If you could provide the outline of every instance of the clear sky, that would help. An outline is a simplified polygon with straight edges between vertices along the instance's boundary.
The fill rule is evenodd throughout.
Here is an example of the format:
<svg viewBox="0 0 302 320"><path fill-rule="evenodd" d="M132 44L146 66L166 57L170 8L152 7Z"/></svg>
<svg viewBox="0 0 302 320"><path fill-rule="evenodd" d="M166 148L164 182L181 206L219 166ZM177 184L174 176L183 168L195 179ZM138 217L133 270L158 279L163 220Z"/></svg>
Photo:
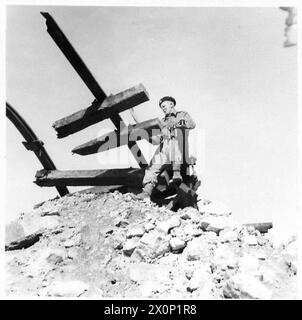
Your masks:
<svg viewBox="0 0 302 320"><path fill-rule="evenodd" d="M231 207L235 218L242 222L258 222L273 221L276 225L292 230L295 226L297 199L297 64L296 47L283 48L286 13L278 8L212 8L68 7L15 7L7 8L7 65L7 100L25 119L40 138L59 169L95 169L105 167L99 159L114 159L116 149L104 154L86 156L72 155L71 150L76 146L97 137L101 129L111 131L114 126L107 120L63 139L57 139L51 123L89 105L94 98L47 33L44 18L38 13L45 10L52 15L85 62L103 89L107 94L119 92L142 82L150 96L151 100L135 108L140 121L162 116L158 106L158 99L165 95L173 95L177 101L177 110L187 110L196 121L198 132L192 144L199 155L197 170L202 180L201 195L207 199L221 201ZM7 221L11 220L21 212L30 210L34 204L57 195L55 188L41 188L32 183L36 172L42 167L32 152L27 152L21 143L24 139L7 119ZM120 148L125 160L119 166L135 165L135 160L126 161L129 153L127 148ZM126 122L132 122L130 114L127 110L122 115ZM146 143L139 142L141 146L146 149Z"/></svg>

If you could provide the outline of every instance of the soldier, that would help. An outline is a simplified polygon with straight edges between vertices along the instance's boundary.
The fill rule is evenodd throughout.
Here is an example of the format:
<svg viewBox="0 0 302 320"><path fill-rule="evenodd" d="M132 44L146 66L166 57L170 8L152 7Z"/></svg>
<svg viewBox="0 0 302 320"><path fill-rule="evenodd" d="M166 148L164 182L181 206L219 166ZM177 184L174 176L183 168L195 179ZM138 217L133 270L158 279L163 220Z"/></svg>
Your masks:
<svg viewBox="0 0 302 320"><path fill-rule="evenodd" d="M173 173L172 179L175 183L179 183L183 180L180 171L182 160L182 154L180 146L177 139L177 129L195 129L195 123L186 111L175 111L176 100L173 97L167 96L161 98L159 102L159 106L166 116L161 121L162 126L160 135L151 138L151 142L154 144L160 144L160 145L145 171L145 175L143 181L143 191L137 195L138 199L150 198L153 189L157 182L157 178L164 165L172 163Z"/></svg>

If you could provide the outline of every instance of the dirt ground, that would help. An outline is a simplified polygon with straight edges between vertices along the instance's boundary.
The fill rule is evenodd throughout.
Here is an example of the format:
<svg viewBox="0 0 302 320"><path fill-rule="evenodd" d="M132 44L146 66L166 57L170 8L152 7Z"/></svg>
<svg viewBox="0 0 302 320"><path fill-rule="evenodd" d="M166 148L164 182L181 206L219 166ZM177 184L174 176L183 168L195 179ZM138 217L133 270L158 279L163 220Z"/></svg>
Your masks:
<svg viewBox="0 0 302 320"><path fill-rule="evenodd" d="M281 242L273 232L261 233L253 228L238 224L232 217L230 210L214 203L200 205L199 209L187 208L173 212L147 201L135 200L131 193L123 194L116 191L104 193L77 193L48 201L26 213L6 228L6 292L9 296L76 297L151 298L189 299L295 299L297 288L297 242L295 236L291 236ZM32 244L27 239L34 239Z"/></svg>

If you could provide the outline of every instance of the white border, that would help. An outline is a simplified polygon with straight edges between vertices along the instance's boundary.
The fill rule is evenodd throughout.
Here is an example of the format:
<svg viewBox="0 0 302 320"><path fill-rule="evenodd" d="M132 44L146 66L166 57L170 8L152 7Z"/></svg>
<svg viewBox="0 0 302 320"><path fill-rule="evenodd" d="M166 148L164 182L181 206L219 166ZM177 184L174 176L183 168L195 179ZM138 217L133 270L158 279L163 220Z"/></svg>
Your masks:
<svg viewBox="0 0 302 320"><path fill-rule="evenodd" d="M78 0L70 0L60 1L56 0L48 1L44 0L36 1L30 0L24 1L11 1L7 0L1 3L0 12L0 43L5 44L5 30L6 22L5 5L25 5L56 6L60 5L69 6L127 6L156 7L160 6L181 7L185 6L192 7L267 7L293 6L298 8L298 43L301 43L302 37L300 30L302 12L301 7L302 3L296 0L278 1L280 0L224 0L186 0L143 0L145 1L131 0L124 1L116 0L88 0L84 1ZM1 75L0 78L0 95L2 104L0 121L0 135L3 140L0 144L0 177L1 181L0 188L0 202L2 206L0 222L0 245L2 249L0 255L0 290L4 290L4 240L5 212L6 191L5 184L5 148L6 144L5 115L5 69L6 65L5 60L5 46L1 45L0 50L1 59L0 64ZM301 47L298 45L298 104L298 173L298 209L299 217L302 208L301 189L302 182L301 171L302 166L301 161L302 155L301 147L302 137L301 126L302 122L301 101L301 94L302 90L301 81ZM298 298L302 299L302 287L300 270L298 270ZM301 256L302 247L301 238L298 233L299 252L298 261L298 266L300 266L302 261ZM4 293L0 291L0 298L5 299L9 299ZM299 230L302 230L302 222L299 218ZM16 299L32 299L31 297L20 297ZM39 299L37 296L33 299Z"/></svg>

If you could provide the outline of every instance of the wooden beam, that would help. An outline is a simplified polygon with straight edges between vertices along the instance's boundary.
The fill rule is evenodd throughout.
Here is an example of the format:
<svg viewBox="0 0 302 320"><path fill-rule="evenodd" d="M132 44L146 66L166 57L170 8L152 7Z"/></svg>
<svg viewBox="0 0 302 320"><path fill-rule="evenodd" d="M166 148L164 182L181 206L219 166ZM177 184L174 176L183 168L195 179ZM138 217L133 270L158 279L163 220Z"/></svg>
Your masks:
<svg viewBox="0 0 302 320"><path fill-rule="evenodd" d="M95 103L92 104L92 109L97 108L99 104L103 102L107 96L80 57L69 41L50 14L46 12L41 12L42 16L46 19L47 31L60 49L65 56L82 79L96 99ZM144 157L138 145L134 142L129 142L128 147L131 152L141 168L145 168L147 165L146 159ZM109 117L115 126L119 130L126 126L122 119L118 113L114 113Z"/></svg>
<svg viewBox="0 0 302 320"><path fill-rule="evenodd" d="M135 168L124 168L122 169L94 170L68 170L64 171L54 170L43 170L37 171L35 183L41 187L62 186L101 186L120 185L136 187L141 187L144 174L144 170Z"/></svg>
<svg viewBox="0 0 302 320"><path fill-rule="evenodd" d="M48 12L41 12L41 15L46 19L47 31L57 45L68 60L89 89L99 102L102 102L106 97L106 95L102 89L99 85L90 71L67 38L56 22Z"/></svg>
<svg viewBox="0 0 302 320"><path fill-rule="evenodd" d="M160 122L158 118L154 118L134 125L129 125L128 127L124 127L120 132L117 130L111 132L74 148L71 152L82 155L87 155L105 151L114 148L119 147L123 145L127 145L129 141L137 141L143 139L149 140L155 131L152 130L157 130L158 134L161 127Z"/></svg>
<svg viewBox="0 0 302 320"><path fill-rule="evenodd" d="M261 233L267 233L269 229L273 228L273 224L270 222L267 222L263 223L252 223L244 224L244 226L249 227L253 227Z"/></svg>
<svg viewBox="0 0 302 320"><path fill-rule="evenodd" d="M21 249L25 249L31 246L37 242L38 242L41 236L42 236L42 232L38 232L33 234L28 235L9 243L5 245L5 251L16 250Z"/></svg>
<svg viewBox="0 0 302 320"><path fill-rule="evenodd" d="M38 138L32 129L22 117L10 104L6 102L6 115L10 121L14 124L18 131L19 131L26 141L22 143L27 149L33 151L38 159L42 165L44 169L49 170L56 170L56 167L54 163L47 152L42 141L38 139ZM70 192L66 187L56 187L57 190L60 196L64 196Z"/></svg>
<svg viewBox="0 0 302 320"><path fill-rule="evenodd" d="M83 129L99 122L100 121L110 118L113 113L119 113L149 100L148 94L146 90L142 84L138 85L121 92L117 94L109 96L101 103L94 102L90 107L81 110L59 120L53 123L53 127L57 132L58 138L62 138L79 131Z"/></svg>

